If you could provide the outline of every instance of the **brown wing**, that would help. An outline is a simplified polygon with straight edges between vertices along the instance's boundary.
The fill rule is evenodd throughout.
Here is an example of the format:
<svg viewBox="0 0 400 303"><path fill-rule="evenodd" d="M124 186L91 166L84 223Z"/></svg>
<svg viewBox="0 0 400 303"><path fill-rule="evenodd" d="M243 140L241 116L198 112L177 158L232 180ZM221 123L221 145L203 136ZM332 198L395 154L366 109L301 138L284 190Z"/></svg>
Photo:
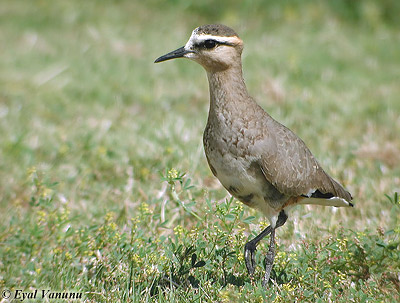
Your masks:
<svg viewBox="0 0 400 303"><path fill-rule="evenodd" d="M310 196L315 192L313 197L322 198L338 197L350 202L352 199L351 194L325 172L302 140L298 137L290 130L269 116L267 140L264 141L266 146L259 162L262 171L266 179L276 187L281 192L289 196Z"/></svg>

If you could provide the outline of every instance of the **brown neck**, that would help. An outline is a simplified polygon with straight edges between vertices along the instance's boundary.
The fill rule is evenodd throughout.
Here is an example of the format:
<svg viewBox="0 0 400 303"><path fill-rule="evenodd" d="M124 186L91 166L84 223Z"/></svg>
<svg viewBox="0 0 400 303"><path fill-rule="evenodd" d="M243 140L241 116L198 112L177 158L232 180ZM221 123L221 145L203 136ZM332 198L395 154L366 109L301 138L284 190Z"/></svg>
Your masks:
<svg viewBox="0 0 400 303"><path fill-rule="evenodd" d="M210 94L210 104L209 117L222 111L226 108L241 110L242 107L246 107L246 103L252 102L252 100L248 93L242 74L242 68L241 63L230 67L227 69L220 71L207 72Z"/></svg>

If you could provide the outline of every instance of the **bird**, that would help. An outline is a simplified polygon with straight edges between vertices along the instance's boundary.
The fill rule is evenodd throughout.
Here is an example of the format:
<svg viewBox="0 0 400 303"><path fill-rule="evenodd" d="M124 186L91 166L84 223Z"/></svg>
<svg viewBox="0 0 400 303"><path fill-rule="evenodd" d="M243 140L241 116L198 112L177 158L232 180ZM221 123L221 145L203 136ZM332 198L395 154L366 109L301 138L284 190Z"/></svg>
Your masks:
<svg viewBox="0 0 400 303"><path fill-rule="evenodd" d="M253 275L256 267L255 252L258 244L265 236L270 235L269 247L265 257L265 272L261 286L266 287L270 278L275 256L275 230L285 224L288 218L288 210L295 205L306 204L340 207L353 207L352 196L343 186L326 173L304 142L292 131L274 119L250 96L243 77L241 56L243 49L243 41L232 28L221 24L208 24L196 27L185 45L156 59L155 63L177 58L187 58L200 64L206 71L209 85L210 103L207 123L203 135L203 142L206 158L212 173L231 195L246 205L261 212L269 221L270 225L254 238L244 245L244 259L249 276Z"/></svg>

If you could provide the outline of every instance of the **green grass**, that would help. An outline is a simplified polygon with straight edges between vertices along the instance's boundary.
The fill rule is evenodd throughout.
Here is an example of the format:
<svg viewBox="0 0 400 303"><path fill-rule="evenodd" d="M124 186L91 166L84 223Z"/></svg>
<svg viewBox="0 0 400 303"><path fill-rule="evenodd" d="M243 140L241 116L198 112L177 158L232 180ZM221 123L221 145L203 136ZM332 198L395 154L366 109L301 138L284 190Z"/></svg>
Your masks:
<svg viewBox="0 0 400 303"><path fill-rule="evenodd" d="M3 1L0 10L0 256L0 289L32 291L38 289L81 292L86 302L398 302L400 298L400 203L396 192L400 192L400 57L399 6L396 1L288 1L276 2L252 1L170 1ZM219 21L233 27L245 42L243 58L245 79L251 93L271 115L295 131L307 144L328 172L343 183L353 194L356 207L352 210L304 206L294 209L284 227L278 230L278 252L269 289L262 289L263 258L268 240L262 243L257 252L258 267L253 278L247 276L242 254L245 242L256 235L267 223L261 215L232 200L208 169L202 147L201 138L208 110L208 87L204 70L192 62L182 60L154 65L155 58L184 44L195 26Z"/></svg>

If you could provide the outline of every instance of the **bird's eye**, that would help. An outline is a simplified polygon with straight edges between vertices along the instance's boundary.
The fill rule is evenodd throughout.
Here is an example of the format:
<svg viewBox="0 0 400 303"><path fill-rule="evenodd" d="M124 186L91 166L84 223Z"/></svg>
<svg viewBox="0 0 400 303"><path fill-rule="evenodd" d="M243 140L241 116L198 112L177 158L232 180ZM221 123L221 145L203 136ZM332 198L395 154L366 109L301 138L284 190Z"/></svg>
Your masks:
<svg viewBox="0 0 400 303"><path fill-rule="evenodd" d="M214 48L216 45L217 44L215 40L207 39L209 40L205 40L204 43L204 47L208 49Z"/></svg>

